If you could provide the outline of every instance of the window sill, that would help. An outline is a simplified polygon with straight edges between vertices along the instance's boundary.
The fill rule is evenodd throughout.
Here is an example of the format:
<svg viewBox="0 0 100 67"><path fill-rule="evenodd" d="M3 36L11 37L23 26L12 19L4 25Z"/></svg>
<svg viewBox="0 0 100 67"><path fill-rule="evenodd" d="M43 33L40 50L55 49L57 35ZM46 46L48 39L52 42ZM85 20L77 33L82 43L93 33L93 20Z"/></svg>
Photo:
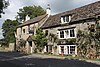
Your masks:
<svg viewBox="0 0 100 67"><path fill-rule="evenodd" d="M68 24L70 22L61 22L61 24Z"/></svg>
<svg viewBox="0 0 100 67"><path fill-rule="evenodd" d="M69 37L65 38L58 38L61 39L66 39L75 38L77 37Z"/></svg>

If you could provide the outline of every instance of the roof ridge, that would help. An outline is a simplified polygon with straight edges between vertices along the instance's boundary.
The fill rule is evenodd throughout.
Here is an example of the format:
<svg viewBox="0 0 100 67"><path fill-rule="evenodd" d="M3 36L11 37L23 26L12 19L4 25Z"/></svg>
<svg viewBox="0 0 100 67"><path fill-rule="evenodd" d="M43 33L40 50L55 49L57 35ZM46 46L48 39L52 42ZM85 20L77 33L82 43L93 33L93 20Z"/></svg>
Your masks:
<svg viewBox="0 0 100 67"><path fill-rule="evenodd" d="M83 6L79 7L66 11L53 15L53 16L62 14L68 12L79 9L84 8L84 7L92 5L100 2L100 1L97 1L89 4L87 4Z"/></svg>
<svg viewBox="0 0 100 67"><path fill-rule="evenodd" d="M46 14L42 14L44 15L38 16L36 17L27 21L26 21L18 26L18 27L23 26L34 23L35 22L37 22L41 20L48 15Z"/></svg>

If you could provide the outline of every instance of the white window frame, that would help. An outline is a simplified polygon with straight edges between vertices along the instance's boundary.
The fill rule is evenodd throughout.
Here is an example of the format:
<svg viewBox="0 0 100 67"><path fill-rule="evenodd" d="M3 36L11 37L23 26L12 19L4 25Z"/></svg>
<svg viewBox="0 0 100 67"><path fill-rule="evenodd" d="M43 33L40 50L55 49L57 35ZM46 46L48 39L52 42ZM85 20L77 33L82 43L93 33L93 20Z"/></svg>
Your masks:
<svg viewBox="0 0 100 67"><path fill-rule="evenodd" d="M70 55L71 53L71 48L70 50L71 46L75 47L75 49L76 51L76 45L69 45L65 46L70 48L66 48L68 49L68 53L66 53ZM75 55L75 51L74 52Z"/></svg>
<svg viewBox="0 0 100 67"><path fill-rule="evenodd" d="M59 45L58 50L59 48L59 54L62 54L61 49L61 47L64 47L64 54L66 55L72 55L73 53L71 54L71 48L70 50L71 46L75 47L74 50L75 48L74 52L75 55L76 53L76 49L77 51L76 47L78 46L74 45ZM69 47L69 48L68 49L68 47Z"/></svg>
<svg viewBox="0 0 100 67"><path fill-rule="evenodd" d="M71 20L71 16L67 16L62 16L61 18L61 22L62 24L67 23L69 23ZM66 18L68 17L69 19L69 21L66 21Z"/></svg>
<svg viewBox="0 0 100 67"><path fill-rule="evenodd" d="M58 33L58 38L61 39L65 39L72 38L76 38L76 28L75 28L70 29L62 30L58 31L57 35ZM74 29L74 37L71 37L70 34L70 30L73 30ZM60 35L60 31L64 31L64 38L61 38ZM68 31L68 35L67 36L66 31Z"/></svg>
<svg viewBox="0 0 100 67"><path fill-rule="evenodd" d="M26 34L26 29L23 28L22 30L23 34Z"/></svg>
<svg viewBox="0 0 100 67"><path fill-rule="evenodd" d="M61 39L65 39L65 32L66 31L62 30L61 31L59 31L59 38ZM62 31L64 32L64 38L61 38L60 35L61 37L60 32Z"/></svg>

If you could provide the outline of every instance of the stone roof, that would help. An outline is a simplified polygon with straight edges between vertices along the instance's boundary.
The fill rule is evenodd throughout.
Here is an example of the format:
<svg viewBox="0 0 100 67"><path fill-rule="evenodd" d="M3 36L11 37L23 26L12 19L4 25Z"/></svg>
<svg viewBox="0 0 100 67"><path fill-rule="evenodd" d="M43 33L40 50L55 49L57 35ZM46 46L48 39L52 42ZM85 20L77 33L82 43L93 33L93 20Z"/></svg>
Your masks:
<svg viewBox="0 0 100 67"><path fill-rule="evenodd" d="M37 23L47 16L47 14L45 14L34 18L27 21L26 21L18 26L19 27L20 27L31 24Z"/></svg>
<svg viewBox="0 0 100 67"><path fill-rule="evenodd" d="M44 24L42 27L42 28L46 28L59 25L61 24L61 19L60 21L61 17L61 16L70 15L71 15L71 19L70 23L73 22L87 19L95 17L95 16L100 14L100 1L94 3L87 5L86 5L82 7L78 8L68 11L54 15L49 17L49 18Z"/></svg>

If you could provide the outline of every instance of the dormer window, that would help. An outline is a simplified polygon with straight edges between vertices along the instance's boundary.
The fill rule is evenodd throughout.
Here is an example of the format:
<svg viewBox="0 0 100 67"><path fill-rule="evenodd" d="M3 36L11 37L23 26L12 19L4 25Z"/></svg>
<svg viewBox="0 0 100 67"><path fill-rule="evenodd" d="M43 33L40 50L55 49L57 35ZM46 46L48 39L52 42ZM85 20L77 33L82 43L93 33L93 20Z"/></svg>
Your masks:
<svg viewBox="0 0 100 67"><path fill-rule="evenodd" d="M71 20L71 16L62 16L61 19L61 23L69 23Z"/></svg>

